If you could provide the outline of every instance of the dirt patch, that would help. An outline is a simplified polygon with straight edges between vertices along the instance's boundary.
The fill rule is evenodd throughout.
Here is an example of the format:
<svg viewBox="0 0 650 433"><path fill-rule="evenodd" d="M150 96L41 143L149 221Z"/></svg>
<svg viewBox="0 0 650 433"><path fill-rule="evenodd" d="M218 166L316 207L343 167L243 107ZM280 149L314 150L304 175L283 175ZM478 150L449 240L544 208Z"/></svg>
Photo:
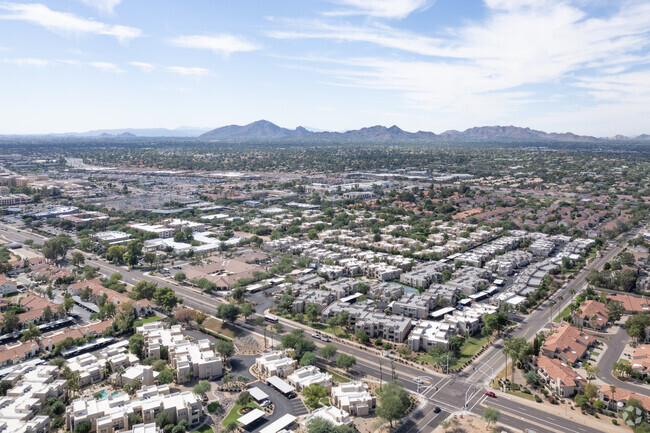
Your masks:
<svg viewBox="0 0 650 433"><path fill-rule="evenodd" d="M434 431L434 433L452 432L457 433L484 433L487 431L495 431L511 433L515 433L515 430L505 427L499 423L490 425L491 430L488 430L486 422L482 420L480 416L469 414L453 414L445 421L450 423L450 424L446 431L443 427L445 425L443 421Z"/></svg>
<svg viewBox="0 0 650 433"><path fill-rule="evenodd" d="M236 338L240 331L233 327L227 324L225 324L221 321L217 319L212 317L208 317L203 324L204 327L209 330L217 333L232 339Z"/></svg>
<svg viewBox="0 0 650 433"><path fill-rule="evenodd" d="M245 355L255 355L261 353L264 348L264 344L259 339L252 335L247 335L233 340L234 346L238 354Z"/></svg>

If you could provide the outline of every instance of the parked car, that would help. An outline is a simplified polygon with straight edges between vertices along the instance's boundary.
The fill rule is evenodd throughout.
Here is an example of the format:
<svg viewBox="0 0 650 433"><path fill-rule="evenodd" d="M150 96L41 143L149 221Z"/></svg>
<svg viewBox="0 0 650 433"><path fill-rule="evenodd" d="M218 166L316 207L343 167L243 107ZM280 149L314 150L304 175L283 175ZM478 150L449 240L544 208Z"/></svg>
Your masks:
<svg viewBox="0 0 650 433"><path fill-rule="evenodd" d="M261 404L260 402L260 407L265 407L270 405L271 403L272 402L268 399L264 400Z"/></svg>
<svg viewBox="0 0 650 433"><path fill-rule="evenodd" d="M320 339L324 342L328 342L330 341L328 337L323 335L324 336L320 336Z"/></svg>

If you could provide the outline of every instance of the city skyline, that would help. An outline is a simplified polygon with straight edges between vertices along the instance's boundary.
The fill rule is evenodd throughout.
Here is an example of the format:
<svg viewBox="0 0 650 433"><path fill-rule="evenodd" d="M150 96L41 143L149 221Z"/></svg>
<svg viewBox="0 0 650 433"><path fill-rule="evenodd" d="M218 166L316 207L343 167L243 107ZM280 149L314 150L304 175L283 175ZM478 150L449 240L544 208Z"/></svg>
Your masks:
<svg viewBox="0 0 650 433"><path fill-rule="evenodd" d="M408 131L426 130L436 132L487 125L513 125L543 130L599 136L644 134L650 112L649 53L650 5L640 1L509 1L344 0L301 2L252 2L220 3L198 1L176 7L172 2L135 2L131 0L72 0L65 2L0 2L0 70L5 78L0 86L4 98L1 134L66 132L118 128L174 128L185 125L210 128L265 119L289 128L303 126L325 130L343 131L377 124L396 125Z"/></svg>

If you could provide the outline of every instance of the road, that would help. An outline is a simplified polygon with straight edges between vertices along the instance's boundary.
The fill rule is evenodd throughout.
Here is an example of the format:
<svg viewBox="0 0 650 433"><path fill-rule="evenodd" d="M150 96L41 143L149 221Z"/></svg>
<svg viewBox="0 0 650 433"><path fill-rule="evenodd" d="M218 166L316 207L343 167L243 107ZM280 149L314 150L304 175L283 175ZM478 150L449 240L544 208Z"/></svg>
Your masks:
<svg viewBox="0 0 650 433"><path fill-rule="evenodd" d="M586 277L591 269L602 269L603 265L612 259L622 251L623 247L613 246L601 257L595 258L588 264L567 284L562 287L549 298L555 302L552 311L552 315L555 316L571 303L573 297L569 294L572 288L577 295L586 285ZM499 338L473 365L477 369L468 376L471 381L489 375L489 378L494 378L505 366L505 358L502 353L503 345L503 340ZM551 315L551 309L546 307L547 301L541 306L524 318L510 336L514 338L522 337L530 341L540 331L549 326L552 320ZM639 231L635 230L624 237L632 236Z"/></svg>
<svg viewBox="0 0 650 433"><path fill-rule="evenodd" d="M623 327L615 325L615 333L610 335L605 339L601 339L606 345L606 349L603 354L597 365L599 371L596 376L608 384L614 385L620 389L624 389L642 395L650 397L650 390L648 386L638 385L628 382L624 382L617 379L612 373L614 363L618 361L629 340L629 337Z"/></svg>
<svg viewBox="0 0 650 433"><path fill-rule="evenodd" d="M516 398L487 398L484 394L483 384L498 373L503 366L502 340L498 340L474 365L477 370L450 377L398 363L394 366L397 379L410 391L420 392L426 404L422 407L398 430L402 433L412 433L432 430L451 413L466 409L480 416L485 406L495 407L501 411L500 422L520 430L527 428L543 433L572 431L579 433L588 433L592 431L587 426L544 411L542 406L538 409L519 403ZM171 286L187 306L211 313L215 310L221 299L185 286L178 285L165 278L148 275L139 270L133 270L98 260L87 263L99 266L101 272L107 275L117 272L121 273L125 282L132 284L145 280ZM340 351L354 355L357 359L355 370L373 380L387 380L391 374L390 360L386 360L383 366L378 365L382 356L379 352L360 349L338 341L331 341ZM576 278L553 295L553 299L563 296L554 309L557 313L570 302L569 289L573 288L578 292L585 283L585 278L591 268L599 268L623 249L615 246L604 257L595 259L578 274ZM530 339L550 321L550 312L539 308L522 320L518 331L514 332L512 336ZM2 233L5 238L14 242L24 242L29 234L9 230ZM242 330L259 334L260 329L250 322L237 324ZM431 378L426 388L422 389L413 379L426 375ZM300 328L295 322L282 321L288 330ZM316 340L317 346L325 345L322 341ZM436 414L434 407L438 407L442 410Z"/></svg>

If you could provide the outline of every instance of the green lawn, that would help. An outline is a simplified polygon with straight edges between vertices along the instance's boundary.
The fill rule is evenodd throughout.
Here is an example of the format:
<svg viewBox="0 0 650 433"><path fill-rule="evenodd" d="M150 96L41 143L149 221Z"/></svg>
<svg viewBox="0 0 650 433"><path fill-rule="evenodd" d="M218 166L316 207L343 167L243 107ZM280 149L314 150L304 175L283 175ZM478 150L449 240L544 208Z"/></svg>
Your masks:
<svg viewBox="0 0 650 433"><path fill-rule="evenodd" d="M553 321L557 323L559 323L562 321L564 317L569 317L571 314L571 303L565 307Z"/></svg>
<svg viewBox="0 0 650 433"><path fill-rule="evenodd" d="M214 433L212 428L208 425L204 425L200 427L194 432L201 433Z"/></svg>
<svg viewBox="0 0 650 433"><path fill-rule="evenodd" d="M133 327L135 329L138 327L144 325L142 324L158 321L162 319L161 317L157 316L153 316L142 319L140 319L134 322Z"/></svg>
<svg viewBox="0 0 650 433"><path fill-rule="evenodd" d="M467 338L463 345L461 349L461 356L459 361L462 363L468 360L478 352L483 346L489 342L490 336L485 336L483 337L473 337Z"/></svg>
<svg viewBox="0 0 650 433"><path fill-rule="evenodd" d="M470 337L466 339L462 347L460 356L457 362L449 365L449 369L459 368L472 358L481 348L483 345L487 344L489 340L489 335L484 337ZM422 362L434 365L432 356L426 354L420 354L414 359L418 362Z"/></svg>
<svg viewBox="0 0 650 433"><path fill-rule="evenodd" d="M350 382L352 380L337 374L337 373L330 370L326 370L326 372L332 375L332 378L335 382L342 383Z"/></svg>
<svg viewBox="0 0 650 433"><path fill-rule="evenodd" d="M235 405L228 415L226 416L222 422L222 425L225 426L229 424L231 422L235 421L242 416L237 412L244 406L238 405L240 404L235 404ZM255 403L251 402L246 405L246 407L250 407L254 408L261 409L260 406Z"/></svg>
<svg viewBox="0 0 650 433"><path fill-rule="evenodd" d="M508 394L509 394L522 398L527 399L531 401L535 401L535 399L534 395L525 393L520 391L513 391L509 390L505 392Z"/></svg>

